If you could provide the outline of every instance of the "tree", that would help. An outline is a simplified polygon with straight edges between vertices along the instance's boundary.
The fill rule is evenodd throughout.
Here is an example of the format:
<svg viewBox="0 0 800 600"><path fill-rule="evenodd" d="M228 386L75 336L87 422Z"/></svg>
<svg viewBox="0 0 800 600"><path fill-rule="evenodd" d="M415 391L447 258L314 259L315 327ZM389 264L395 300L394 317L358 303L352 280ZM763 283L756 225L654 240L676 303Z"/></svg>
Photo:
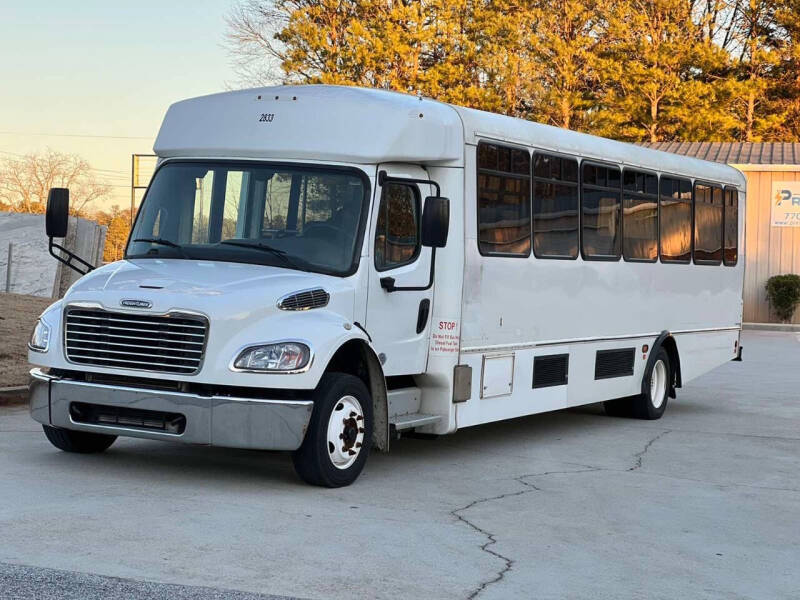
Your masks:
<svg viewBox="0 0 800 600"><path fill-rule="evenodd" d="M596 95L599 79L597 55L604 40L602 34L604 21L603 16L610 7L608 0L561 0L555 1L539 0L531 8L529 22L533 25L530 37L532 48L531 60L536 63L536 76L532 81L532 115L536 120L566 128L585 129L590 110L596 103Z"/></svg>
<svg viewBox="0 0 800 600"><path fill-rule="evenodd" d="M617 4L609 12L604 46L600 53L603 88L597 112L595 129L601 134L631 141L646 140L652 142L674 139L706 139L731 126L729 117L718 109L726 90L719 79L727 63L727 53L707 37L703 39L700 26L693 20L692 6L684 0L631 0Z"/></svg>
<svg viewBox="0 0 800 600"><path fill-rule="evenodd" d="M289 83L319 83L362 86L425 94L440 100L485 109L525 115L523 96L532 74L525 69L530 63L525 52L526 18L527 12L512 0L274 0L247 0L236 8L228 19L228 40L240 73L255 73L260 83L275 76L275 63L283 72L282 81Z"/></svg>
<svg viewBox="0 0 800 600"><path fill-rule="evenodd" d="M45 212L47 197L51 187L70 187L70 213L79 217L87 214L92 204L108 197L110 190L108 186L98 182L87 162L77 155L48 150L41 153L33 153L17 158L12 157L0 159L0 202L6 210L13 212L40 213Z"/></svg>
<svg viewBox="0 0 800 600"><path fill-rule="evenodd" d="M382 88L422 94L439 100L631 141L688 140L792 140L800 138L800 0L241 0L228 19L228 42L240 75L250 83L325 83Z"/></svg>
<svg viewBox="0 0 800 600"><path fill-rule="evenodd" d="M780 136L780 129L784 116L776 96L776 91L780 78L780 30L775 19L776 5L775 0L729 0L727 10L730 14L720 44L729 53L731 76L726 83L729 95L729 110L734 123L729 137L742 141L760 141Z"/></svg>
<svg viewBox="0 0 800 600"><path fill-rule="evenodd" d="M120 259L123 257L130 231L131 215L131 209L122 209L117 205L113 205L109 211L98 211L93 218L99 225L103 225L107 227L106 238L103 259L106 262L112 262Z"/></svg>
<svg viewBox="0 0 800 600"><path fill-rule="evenodd" d="M783 140L800 140L800 0L776 0L775 21L779 31L780 77L776 92L777 97L776 102L781 108L783 114L780 135Z"/></svg>

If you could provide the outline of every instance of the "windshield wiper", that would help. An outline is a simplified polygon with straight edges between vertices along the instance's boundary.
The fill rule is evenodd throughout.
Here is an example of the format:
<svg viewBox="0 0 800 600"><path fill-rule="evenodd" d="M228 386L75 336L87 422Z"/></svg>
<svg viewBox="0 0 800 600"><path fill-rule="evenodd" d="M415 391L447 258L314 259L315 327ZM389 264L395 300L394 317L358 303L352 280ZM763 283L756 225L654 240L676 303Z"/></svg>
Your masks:
<svg viewBox="0 0 800 600"><path fill-rule="evenodd" d="M257 249L263 251L268 252L280 258L290 266L294 268L298 268L296 264L288 257L286 251L264 244L253 242L238 241L229 239L218 242L221 244L230 245L240 247Z"/></svg>
<svg viewBox="0 0 800 600"><path fill-rule="evenodd" d="M181 245L166 239L160 238L136 238L131 241L136 242L142 242L155 244L159 245L163 245L169 247L174 248L178 250L182 257L188 258L183 249Z"/></svg>

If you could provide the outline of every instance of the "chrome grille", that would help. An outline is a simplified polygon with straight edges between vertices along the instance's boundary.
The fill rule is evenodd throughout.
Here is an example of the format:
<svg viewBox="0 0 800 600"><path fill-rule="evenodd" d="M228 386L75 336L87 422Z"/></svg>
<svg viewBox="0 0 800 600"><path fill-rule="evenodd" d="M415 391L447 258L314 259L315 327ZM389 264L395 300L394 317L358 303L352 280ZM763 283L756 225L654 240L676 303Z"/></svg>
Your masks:
<svg viewBox="0 0 800 600"><path fill-rule="evenodd" d="M74 363L107 367L133 369L189 375L198 372L203 361L208 325L206 318L182 313L173 313L166 315L147 315L115 312L92 308L67 307L65 322L65 346L67 359Z"/></svg>
<svg viewBox="0 0 800 600"><path fill-rule="evenodd" d="M316 288L314 289L304 290L287 295L281 298L278 303L278 307L283 310L288 310L297 311L323 307L328 304L330 296L323 288Z"/></svg>

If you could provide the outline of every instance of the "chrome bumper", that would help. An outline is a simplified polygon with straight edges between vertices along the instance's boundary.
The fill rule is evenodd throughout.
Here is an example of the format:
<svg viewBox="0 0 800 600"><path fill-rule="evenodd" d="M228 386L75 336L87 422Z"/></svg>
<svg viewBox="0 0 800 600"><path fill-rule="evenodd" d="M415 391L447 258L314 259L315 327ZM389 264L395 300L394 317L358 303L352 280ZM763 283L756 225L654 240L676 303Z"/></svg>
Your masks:
<svg viewBox="0 0 800 600"><path fill-rule="evenodd" d="M282 450L295 450L302 444L314 406L312 400L278 400L239 398L224 396L202 396L186 393L122 387L76 381L55 377L34 368L31 372L30 393L30 415L38 422L68 429L133 437L236 448ZM70 411L71 402L183 414L186 420L184 431L179 434L133 427L91 424L73 421Z"/></svg>

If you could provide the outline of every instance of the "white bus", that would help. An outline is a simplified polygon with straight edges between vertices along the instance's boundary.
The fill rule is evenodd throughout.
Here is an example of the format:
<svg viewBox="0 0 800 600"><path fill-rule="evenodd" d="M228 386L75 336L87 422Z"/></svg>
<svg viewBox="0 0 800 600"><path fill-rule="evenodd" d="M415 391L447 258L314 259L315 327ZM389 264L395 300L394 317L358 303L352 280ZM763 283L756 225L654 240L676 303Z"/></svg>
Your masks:
<svg viewBox="0 0 800 600"><path fill-rule="evenodd" d="M168 110L154 148L160 160L136 219L124 259L94 270L52 240L66 235L68 190L52 190L47 217L52 255L87 273L40 317L30 341L31 413L54 445L65 451L98 453L122 436L232 447L291 451L298 474L310 484L346 486L359 476L371 447L387 452L392 438L405 432L443 435L468 426L603 401L609 414L656 420L682 384L738 356L742 314L744 177L733 168L530 122L391 92L332 86L284 86L226 93L178 102Z"/></svg>

